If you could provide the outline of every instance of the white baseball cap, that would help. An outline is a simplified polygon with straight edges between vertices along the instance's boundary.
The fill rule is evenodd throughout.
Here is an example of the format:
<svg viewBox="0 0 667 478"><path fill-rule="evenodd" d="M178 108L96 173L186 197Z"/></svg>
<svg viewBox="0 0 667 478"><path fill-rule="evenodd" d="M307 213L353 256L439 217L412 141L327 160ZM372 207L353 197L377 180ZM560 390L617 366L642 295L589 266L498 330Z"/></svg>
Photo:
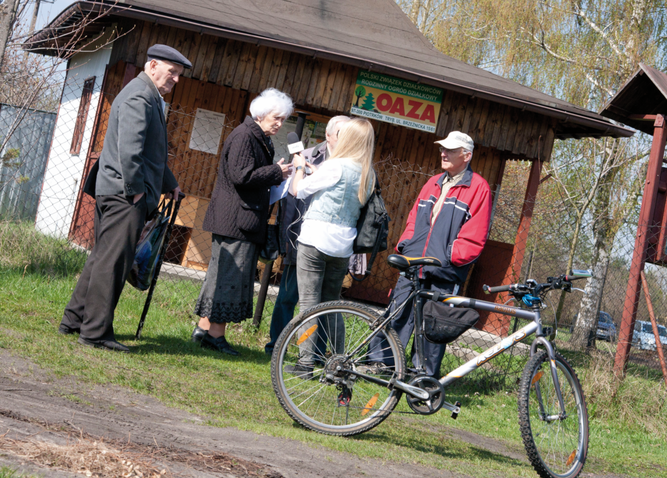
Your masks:
<svg viewBox="0 0 667 478"><path fill-rule="evenodd" d="M447 149L454 149L463 148L471 152L473 151L474 147L474 143L471 137L466 134L459 131L451 131L445 139L434 142L438 144Z"/></svg>

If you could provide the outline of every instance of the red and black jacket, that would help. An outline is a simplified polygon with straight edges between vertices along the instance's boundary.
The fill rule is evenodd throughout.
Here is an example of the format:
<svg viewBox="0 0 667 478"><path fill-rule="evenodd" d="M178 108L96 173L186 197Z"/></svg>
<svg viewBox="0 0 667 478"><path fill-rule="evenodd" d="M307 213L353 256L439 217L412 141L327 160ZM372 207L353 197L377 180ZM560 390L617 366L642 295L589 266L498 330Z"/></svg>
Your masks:
<svg viewBox="0 0 667 478"><path fill-rule="evenodd" d="M475 262L480 255L488 237L492 207L492 198L488 183L479 175L468 168L459 183L450 188L435 222L431 226L431 214L434 206L440 195L443 181L446 173L434 176L423 187L408 217L406 227L396 247L398 253L411 257L431 256L441 260L443 267L424 267L425 276L435 281L462 284L466 278L471 264Z"/></svg>

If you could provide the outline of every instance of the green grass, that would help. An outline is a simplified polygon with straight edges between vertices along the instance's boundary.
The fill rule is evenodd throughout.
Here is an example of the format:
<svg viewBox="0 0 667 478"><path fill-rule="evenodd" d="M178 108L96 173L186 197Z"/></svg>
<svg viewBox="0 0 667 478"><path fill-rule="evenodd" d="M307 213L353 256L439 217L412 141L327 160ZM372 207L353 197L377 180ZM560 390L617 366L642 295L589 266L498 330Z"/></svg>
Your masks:
<svg viewBox="0 0 667 478"><path fill-rule="evenodd" d="M13 469L3 466L1 467L0 468L0 478L36 478L35 475L31 475L19 474Z"/></svg>
<svg viewBox="0 0 667 478"><path fill-rule="evenodd" d="M448 391L448 401L460 400L464 408L457 421L452 420L446 411L427 417L396 413L374 430L353 438L334 438L307 431L293 423L279 405L272 390L268 357L262 349L268 339L268 319L256 332L249 321L229 327L229 340L242 354L234 358L203 349L188 340L196 319L191 312L194 305L182 297L192 297L191 292L175 293L178 287L157 287L141 340L135 340L134 335L146 295L128 287L120 300L114 324L118 340L132 347L133 354L116 354L80 346L74 336L60 336L56 331L64 308L76 283L70 269L52 258L46 267L34 262L28 253L18 260L3 248L0 264L0 347L33 361L57 377L72 377L82 382L118 385L156 398L167 405L203 415L211 426L230 426L272 436L285 437L355 455L442 468L467 476L484 477L502 476L531 477L537 476L527 461L514 459L461 439L456 430L465 430L500 441L509 449L524 457L518 426L515 390L479 393L459 386ZM611 363L605 360L605 351L594 357L564 351L575 365L586 390L591 416L589 459L584 471L588 473L609 473L640 477L667 477L667 424L667 409L661 376L640 368L631 368L625 382L619 383L610 378ZM66 398L87 405L86 397L63 394ZM198 285L184 280L179 287L198 289ZM403 400L396 411L410 411ZM69 258L70 264L83 264L79 258ZM40 242L44 252L51 246Z"/></svg>

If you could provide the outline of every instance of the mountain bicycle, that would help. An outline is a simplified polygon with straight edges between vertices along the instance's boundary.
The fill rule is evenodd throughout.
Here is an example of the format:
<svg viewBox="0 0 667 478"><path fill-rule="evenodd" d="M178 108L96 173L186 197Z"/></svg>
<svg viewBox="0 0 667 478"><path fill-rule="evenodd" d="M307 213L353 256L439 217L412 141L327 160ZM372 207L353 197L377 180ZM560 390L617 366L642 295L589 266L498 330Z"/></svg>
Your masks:
<svg viewBox="0 0 667 478"><path fill-rule="evenodd" d="M589 433L587 409L582 388L573 367L554 348L555 328L542 326L540 313L546 293L556 289L572 292L572 280L590 277L592 272L578 270L566 275L548 278L546 284L527 279L526 283L483 288L488 293L508 292L523 308L454 295L444 294L420 287L419 272L423 266L441 266L439 259L428 257L412 258L390 254L387 262L412 282L412 293L390 313L378 314L369 307L348 301L337 301L320 304L303 312L290 322L277 341L271 363L272 384L279 402L291 418L306 428L329 435L348 436L359 434L374 428L389 416L404 392L409 407L417 414L429 415L445 408L456 418L461 410L460 402L450 403L445 400L445 388L533 334L530 357L522 372L518 393L519 426L529 460L539 475L545 478L574 478L581 472L587 456ZM415 329L414 338L415 351L423 365L424 324L422 310L426 301L436 301L455 306L493 312L529 320L528 324L438 380L425 374L423 367L408 370L403 346L390 324L404 307L414 306ZM383 354L391 356L390 365L369 363L369 342L381 333L384 337ZM314 349L317 362L311 367L298 366L303 345L308 339L320 342Z"/></svg>

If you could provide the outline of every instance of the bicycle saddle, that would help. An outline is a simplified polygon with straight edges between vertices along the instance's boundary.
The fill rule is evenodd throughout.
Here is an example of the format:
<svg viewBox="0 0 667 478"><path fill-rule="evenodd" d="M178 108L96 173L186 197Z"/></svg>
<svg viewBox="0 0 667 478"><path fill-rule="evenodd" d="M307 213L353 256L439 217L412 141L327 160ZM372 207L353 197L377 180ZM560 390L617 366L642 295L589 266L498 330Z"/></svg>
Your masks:
<svg viewBox="0 0 667 478"><path fill-rule="evenodd" d="M426 265L431 266L441 267L442 263L439 259L432 257L408 257L396 254L392 254L388 256L387 260L390 265L402 271L404 271L414 266L422 266Z"/></svg>

